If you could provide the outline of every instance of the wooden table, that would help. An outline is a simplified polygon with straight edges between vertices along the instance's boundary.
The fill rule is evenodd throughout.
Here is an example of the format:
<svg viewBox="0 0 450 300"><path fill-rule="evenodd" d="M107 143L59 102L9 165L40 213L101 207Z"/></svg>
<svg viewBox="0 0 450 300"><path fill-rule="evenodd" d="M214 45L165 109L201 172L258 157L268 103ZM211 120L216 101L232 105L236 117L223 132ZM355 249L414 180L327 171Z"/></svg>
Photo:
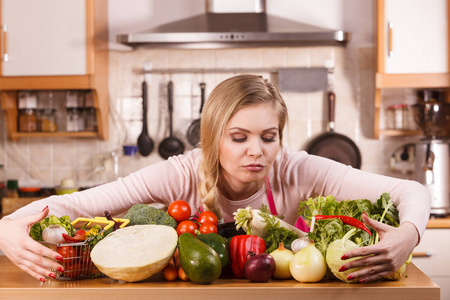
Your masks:
<svg viewBox="0 0 450 300"><path fill-rule="evenodd" d="M335 300L342 299L346 300L357 299L371 300L386 299L406 299L410 300L417 299L439 299L440 288L415 266L410 264L407 271L408 277L398 281L385 281L363 284L349 284L337 281L325 281L318 283L300 283L294 280L273 280L267 283L253 283L243 279L219 279L209 285L201 285L183 281L166 282L159 273L144 281L135 283L127 283L105 278L71 281L61 281L48 279L44 284L33 278L14 265L4 256L0 256L0 299L31 299L35 300L44 299L92 299L96 300L127 299L196 299L242 300L255 299L331 299Z"/></svg>

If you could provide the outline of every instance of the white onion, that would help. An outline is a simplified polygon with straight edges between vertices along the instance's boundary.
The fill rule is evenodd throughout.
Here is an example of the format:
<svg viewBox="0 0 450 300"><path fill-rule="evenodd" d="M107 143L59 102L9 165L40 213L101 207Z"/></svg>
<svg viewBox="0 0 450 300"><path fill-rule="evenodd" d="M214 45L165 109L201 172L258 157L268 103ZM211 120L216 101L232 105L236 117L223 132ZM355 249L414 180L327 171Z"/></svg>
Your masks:
<svg viewBox="0 0 450 300"><path fill-rule="evenodd" d="M65 242L65 241L62 235L63 233L68 234L67 230L63 227L59 225L50 225L44 229L42 233L42 235L43 241L51 243L61 243Z"/></svg>
<svg viewBox="0 0 450 300"><path fill-rule="evenodd" d="M274 258L276 265L274 276L274 278L279 279L288 279L292 277L289 267L290 261L294 255L294 253L284 247L283 243L280 243L278 248L270 253L270 255Z"/></svg>
<svg viewBox="0 0 450 300"><path fill-rule="evenodd" d="M299 251L291 258L290 265L290 271L292 275L297 281L302 282L317 282L323 279L327 270L327 266L324 258L320 251L316 249L312 241L307 247Z"/></svg>

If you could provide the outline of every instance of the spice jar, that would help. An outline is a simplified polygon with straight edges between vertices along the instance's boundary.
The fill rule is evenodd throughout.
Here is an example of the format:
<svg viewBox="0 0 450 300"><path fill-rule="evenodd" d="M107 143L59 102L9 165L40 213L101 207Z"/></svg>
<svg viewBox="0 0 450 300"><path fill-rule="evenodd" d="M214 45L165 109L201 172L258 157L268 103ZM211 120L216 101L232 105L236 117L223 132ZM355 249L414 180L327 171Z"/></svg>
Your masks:
<svg viewBox="0 0 450 300"><path fill-rule="evenodd" d="M8 180L7 183L6 193L6 197L11 198L17 198L19 197L18 190L18 180Z"/></svg>
<svg viewBox="0 0 450 300"><path fill-rule="evenodd" d="M66 130L70 132L83 131L84 129L84 120L82 112L84 110L81 108L73 107L69 107L68 109L67 107L66 122Z"/></svg>
<svg viewBox="0 0 450 300"><path fill-rule="evenodd" d="M19 109L19 118L18 116L19 122L19 131L22 132L35 132L37 128L37 125L36 110L31 108L26 108L22 109Z"/></svg>
<svg viewBox="0 0 450 300"><path fill-rule="evenodd" d="M97 130L97 126L96 111L94 107L88 107L86 108L85 109L85 130L88 131L95 131Z"/></svg>
<svg viewBox="0 0 450 300"><path fill-rule="evenodd" d="M408 105L404 104L396 104L388 107L387 116L387 125L388 129L392 129L403 130L409 129L409 112Z"/></svg>
<svg viewBox="0 0 450 300"><path fill-rule="evenodd" d="M40 109L38 112L38 130L44 132L54 132L58 131L58 128L56 120L56 109L48 108L44 108L46 109Z"/></svg>

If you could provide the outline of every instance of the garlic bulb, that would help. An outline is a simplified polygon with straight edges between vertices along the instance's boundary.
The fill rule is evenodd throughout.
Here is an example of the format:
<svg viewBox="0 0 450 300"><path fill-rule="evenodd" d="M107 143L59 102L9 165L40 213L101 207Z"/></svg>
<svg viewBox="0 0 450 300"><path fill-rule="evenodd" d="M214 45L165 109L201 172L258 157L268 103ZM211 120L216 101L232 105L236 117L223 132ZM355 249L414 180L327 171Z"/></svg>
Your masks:
<svg viewBox="0 0 450 300"><path fill-rule="evenodd" d="M49 225L48 227L43 230L42 235L43 241L51 243L61 243L65 242L65 241L62 235L63 233L68 234L67 230L63 227L59 225Z"/></svg>

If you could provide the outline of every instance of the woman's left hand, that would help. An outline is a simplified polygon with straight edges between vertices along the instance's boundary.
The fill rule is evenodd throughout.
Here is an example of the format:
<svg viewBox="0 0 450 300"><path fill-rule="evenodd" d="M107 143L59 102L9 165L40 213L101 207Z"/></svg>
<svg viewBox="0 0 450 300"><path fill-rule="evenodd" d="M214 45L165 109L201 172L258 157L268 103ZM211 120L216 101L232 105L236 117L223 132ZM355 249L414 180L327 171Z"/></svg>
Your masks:
<svg viewBox="0 0 450 300"><path fill-rule="evenodd" d="M384 276L391 274L398 270L407 259L419 241L419 235L415 226L409 222L404 222L400 227L393 227L371 219L365 214L363 214L363 222L377 231L380 237L380 241L373 245L358 248L345 253L342 258L343 260L355 257L363 257L361 258L344 264L339 271L343 271L354 268L363 268L348 275L348 279L359 279L359 282L368 282L380 279Z"/></svg>

